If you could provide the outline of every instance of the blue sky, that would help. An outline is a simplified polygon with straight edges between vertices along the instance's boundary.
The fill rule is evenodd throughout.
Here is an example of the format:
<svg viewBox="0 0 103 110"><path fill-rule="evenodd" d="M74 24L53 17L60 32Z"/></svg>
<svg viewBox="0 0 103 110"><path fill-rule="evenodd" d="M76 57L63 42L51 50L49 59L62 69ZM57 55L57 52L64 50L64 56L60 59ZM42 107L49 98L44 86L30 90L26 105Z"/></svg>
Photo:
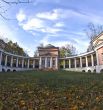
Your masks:
<svg viewBox="0 0 103 110"><path fill-rule="evenodd" d="M45 45L49 43L60 47L65 45L68 44L74 45L76 48L78 53L80 53L85 52L89 44L89 40L84 31L87 27L88 23L92 22L96 25L102 25L103 23L103 5L102 7L103 1L101 0L32 0L33 2L34 3L26 4L22 4L9 6L5 4L3 4L8 10L4 15L5 17L13 19L11 20L4 20L1 16L0 19L0 34L2 39L8 38L8 39L13 41L14 42L18 42L19 45L23 47L25 51L27 51L30 56L33 56L34 52L36 49L36 47L42 43ZM0 12L2 11L1 9Z"/></svg>

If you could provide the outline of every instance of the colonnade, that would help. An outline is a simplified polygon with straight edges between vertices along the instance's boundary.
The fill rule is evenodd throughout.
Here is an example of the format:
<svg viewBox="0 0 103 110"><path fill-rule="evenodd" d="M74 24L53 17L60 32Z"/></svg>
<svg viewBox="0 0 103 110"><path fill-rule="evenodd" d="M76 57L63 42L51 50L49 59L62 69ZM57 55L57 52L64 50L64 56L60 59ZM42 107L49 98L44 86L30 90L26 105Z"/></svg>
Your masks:
<svg viewBox="0 0 103 110"><path fill-rule="evenodd" d="M25 57L12 54L5 52L0 51L0 65L7 67L14 68L12 67L19 68L23 68L21 69L25 68L29 69L30 68L34 69L35 68L41 69L44 68L53 68L58 69L58 57L45 56L41 57L40 56L38 57L31 57L33 58L29 57ZM43 63L43 58L44 60L44 66ZM9 65L8 67L8 63L9 61Z"/></svg>
<svg viewBox="0 0 103 110"><path fill-rule="evenodd" d="M80 68L92 66L93 67L94 65L95 67L97 63L96 54L93 53L88 55L82 56L71 57L69 58L70 57L66 58L62 58L59 60L63 61L63 65L62 65L64 70L66 68L78 68L79 67ZM88 59L88 57L89 57L89 58ZM72 62L72 60L73 60L73 61ZM72 66L73 66L74 67L72 67Z"/></svg>
<svg viewBox="0 0 103 110"><path fill-rule="evenodd" d="M7 67L8 65L8 58L10 60L9 63L9 67L13 68L11 67L21 68L25 68L25 61L27 61L26 64L26 68L30 68L30 65L32 65L32 68L35 68L35 61L36 59L28 57L17 56L16 54L16 56L11 54L7 54L1 51L0 54L0 65ZM20 65L22 66L19 66L19 61L21 64ZM32 61L32 64L30 64L30 61ZM39 63L39 60L37 57L38 61ZM15 61L15 66L14 64Z"/></svg>
<svg viewBox="0 0 103 110"><path fill-rule="evenodd" d="M59 64L61 69L60 61L62 60L63 62L62 68L64 69L69 68L67 69L75 68L73 69L77 68L81 68L81 71L83 67L93 67L97 65L97 61L96 54L97 53L93 52L87 54L75 56L70 57L60 58L57 56L46 56L30 57L25 57L21 56L8 53L9 52L0 51L0 64L1 66L6 68L7 67L18 69L19 67L21 70L26 69L34 69L36 68L41 69L45 69L50 68L57 69L60 67L58 66Z"/></svg>

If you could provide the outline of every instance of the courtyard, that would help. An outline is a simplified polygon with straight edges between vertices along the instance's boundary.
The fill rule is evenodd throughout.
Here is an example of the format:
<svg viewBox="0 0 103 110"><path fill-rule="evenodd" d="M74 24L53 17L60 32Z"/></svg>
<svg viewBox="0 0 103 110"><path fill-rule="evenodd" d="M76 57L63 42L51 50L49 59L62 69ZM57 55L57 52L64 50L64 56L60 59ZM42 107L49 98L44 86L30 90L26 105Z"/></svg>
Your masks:
<svg viewBox="0 0 103 110"><path fill-rule="evenodd" d="M10 72L0 73L0 110L102 110L103 108L103 74L89 73L78 72L60 71L25 71L21 72Z"/></svg>

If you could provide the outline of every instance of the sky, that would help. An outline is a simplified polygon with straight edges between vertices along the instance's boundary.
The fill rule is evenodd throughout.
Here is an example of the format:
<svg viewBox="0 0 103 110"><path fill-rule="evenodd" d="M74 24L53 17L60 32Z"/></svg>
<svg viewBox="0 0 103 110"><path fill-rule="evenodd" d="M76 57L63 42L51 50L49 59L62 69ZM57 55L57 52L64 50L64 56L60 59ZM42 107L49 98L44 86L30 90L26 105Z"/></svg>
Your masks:
<svg viewBox="0 0 103 110"><path fill-rule="evenodd" d="M2 8L0 11L3 15L5 17L11 20L5 20L1 15L0 18L0 38L12 40L13 42L17 42L21 47L23 47L26 52L31 56L33 56L35 51L39 45L43 43L44 45L51 44L58 47L64 46L67 44L73 45L76 49L78 54L82 53L86 51L89 44L89 39L85 31L87 28L88 24L92 22L93 24L98 25L103 25L103 8L102 3L103 5L103 0L32 0L32 3L26 4L8 5L4 3L0 3L0 6L3 6L4 10L7 10L4 14Z"/></svg>

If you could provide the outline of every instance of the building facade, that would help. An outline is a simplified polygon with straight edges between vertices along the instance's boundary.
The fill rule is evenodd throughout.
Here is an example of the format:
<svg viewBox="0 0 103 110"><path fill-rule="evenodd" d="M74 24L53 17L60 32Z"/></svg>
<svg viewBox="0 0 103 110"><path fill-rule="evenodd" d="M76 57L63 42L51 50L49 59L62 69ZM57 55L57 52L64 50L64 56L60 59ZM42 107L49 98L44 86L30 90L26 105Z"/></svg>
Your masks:
<svg viewBox="0 0 103 110"><path fill-rule="evenodd" d="M39 59L40 59L39 64L39 69L50 69L57 70L58 68L58 62L59 52L59 48L54 46L50 44L44 47L38 47Z"/></svg>
<svg viewBox="0 0 103 110"><path fill-rule="evenodd" d="M67 57L60 58L59 55L59 48L54 46L50 44L44 47L38 47L38 56L34 57L26 57L12 54L4 51L5 50L0 50L0 71L15 71L32 70L38 69L43 70L41 69L48 70L56 70L61 69L69 71L75 71L92 72L96 72L98 73L103 72L103 33L101 33L92 41L93 45L93 50L89 52L84 53L79 55Z"/></svg>

